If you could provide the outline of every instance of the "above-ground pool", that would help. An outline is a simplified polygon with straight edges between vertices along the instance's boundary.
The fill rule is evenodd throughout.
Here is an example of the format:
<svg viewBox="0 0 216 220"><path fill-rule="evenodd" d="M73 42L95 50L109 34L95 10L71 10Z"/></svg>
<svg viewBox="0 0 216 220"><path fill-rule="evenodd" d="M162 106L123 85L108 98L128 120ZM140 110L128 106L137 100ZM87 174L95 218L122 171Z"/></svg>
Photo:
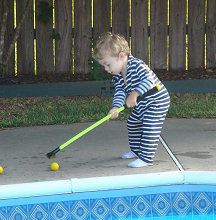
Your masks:
<svg viewBox="0 0 216 220"><path fill-rule="evenodd" d="M200 172L179 171L175 172L169 172L106 177L75 179L56 181L7 185L0 185L0 220L9 219L69 219L162 219L216 219L214 215L216 211L216 178L216 172Z"/></svg>

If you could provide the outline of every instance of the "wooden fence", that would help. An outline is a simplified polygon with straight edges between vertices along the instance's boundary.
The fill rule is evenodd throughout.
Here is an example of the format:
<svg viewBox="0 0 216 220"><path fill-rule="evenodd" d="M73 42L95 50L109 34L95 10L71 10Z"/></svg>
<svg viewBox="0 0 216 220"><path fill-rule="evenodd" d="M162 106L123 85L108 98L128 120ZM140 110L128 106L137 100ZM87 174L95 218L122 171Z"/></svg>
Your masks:
<svg viewBox="0 0 216 220"><path fill-rule="evenodd" d="M131 51L133 55L144 60L146 63L150 63L151 69L160 69L176 71L188 69L216 68L216 0L55 0L53 5L53 0L35 0L35 6L33 1L31 10L21 29L20 36L17 42L17 56L13 55L9 64L6 69L7 75L14 75L16 63L14 58L17 57L17 74L35 74L35 68L38 74L44 74L48 72L69 73L76 73L83 74L90 72L89 59L91 56L91 51L92 37L95 38L105 31L110 31L124 35L127 40L131 43ZM14 32L14 0L8 0L10 7L7 26L6 41L6 49L10 42ZM41 2L45 2L49 3L50 9L54 4L54 22L52 17L46 24L39 19L40 10L39 6ZM16 18L18 23L23 13L23 9L27 0L16 0ZM34 25L34 7L35 9L35 28Z"/></svg>

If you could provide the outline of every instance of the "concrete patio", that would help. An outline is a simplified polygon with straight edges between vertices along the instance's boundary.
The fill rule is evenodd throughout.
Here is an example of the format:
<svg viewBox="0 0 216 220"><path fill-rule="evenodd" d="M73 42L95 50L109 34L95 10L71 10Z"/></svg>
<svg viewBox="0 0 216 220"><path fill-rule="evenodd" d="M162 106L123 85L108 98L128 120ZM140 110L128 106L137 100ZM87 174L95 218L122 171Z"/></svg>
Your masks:
<svg viewBox="0 0 216 220"><path fill-rule="evenodd" d="M4 169L4 173L0 175L0 185L35 182L70 179L73 178L87 178L96 177L115 176L176 171L216 171L216 119L166 119L162 133L162 140L167 144L160 143L156 152L154 165L150 167L138 168L130 168L126 166L131 160L121 160L121 154L129 150L128 145L126 121L114 121L106 122L88 133L58 153L55 159L49 160L45 155L93 123L77 123L69 125L64 125L42 126L4 129L0 130L1 147L0 164ZM53 162L57 162L60 166L59 171L51 171L49 166Z"/></svg>

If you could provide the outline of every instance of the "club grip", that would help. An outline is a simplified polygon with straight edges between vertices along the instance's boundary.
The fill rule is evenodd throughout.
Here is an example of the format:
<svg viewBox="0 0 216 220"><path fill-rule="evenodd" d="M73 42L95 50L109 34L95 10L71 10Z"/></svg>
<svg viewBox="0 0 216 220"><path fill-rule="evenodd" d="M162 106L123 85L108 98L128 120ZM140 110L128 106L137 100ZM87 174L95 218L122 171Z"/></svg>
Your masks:
<svg viewBox="0 0 216 220"><path fill-rule="evenodd" d="M148 96L153 94L156 93L156 92L161 90L161 88L159 84L156 85L156 86L149 90L141 96L140 95L137 99L137 103L141 100ZM127 108L126 104L124 105L125 109Z"/></svg>
<svg viewBox="0 0 216 220"><path fill-rule="evenodd" d="M137 99L137 103L138 102L146 97L150 95L152 95L157 92L161 90L161 88L159 84L156 85L156 86L149 90L141 96L140 95Z"/></svg>

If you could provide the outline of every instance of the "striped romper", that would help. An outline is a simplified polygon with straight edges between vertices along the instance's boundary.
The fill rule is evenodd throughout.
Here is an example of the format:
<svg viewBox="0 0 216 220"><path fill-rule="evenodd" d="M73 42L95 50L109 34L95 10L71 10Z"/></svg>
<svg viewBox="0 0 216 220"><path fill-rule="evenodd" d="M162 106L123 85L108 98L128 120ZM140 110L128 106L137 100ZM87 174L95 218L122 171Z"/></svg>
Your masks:
<svg viewBox="0 0 216 220"><path fill-rule="evenodd" d="M143 61L133 57L132 55L129 55L128 60L126 77L127 85L124 84L123 77L119 74L112 77L114 83L115 89L112 106L119 107L123 106L125 102L127 96L134 90L138 91L141 96L148 91L154 87L159 83L161 90L154 93L140 100L134 108L131 113L127 121L129 144L131 149L139 158L149 165L153 165L154 156L159 142L159 138L165 118L167 112L170 104L170 98L168 92L165 87L154 73Z"/></svg>

